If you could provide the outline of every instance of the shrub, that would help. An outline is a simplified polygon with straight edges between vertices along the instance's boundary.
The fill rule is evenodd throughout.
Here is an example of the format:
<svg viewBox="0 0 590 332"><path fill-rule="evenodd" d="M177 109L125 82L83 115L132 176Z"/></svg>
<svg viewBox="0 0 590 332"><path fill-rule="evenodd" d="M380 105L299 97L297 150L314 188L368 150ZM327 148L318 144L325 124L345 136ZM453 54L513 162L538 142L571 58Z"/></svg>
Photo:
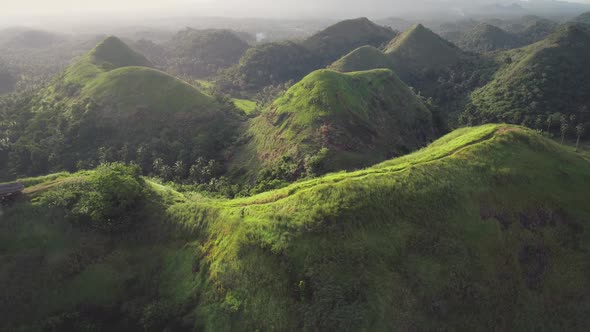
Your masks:
<svg viewBox="0 0 590 332"><path fill-rule="evenodd" d="M40 198L39 202L49 207L63 209L66 213L66 217L74 222L89 226L107 232L115 232L127 227L137 218L146 194L144 182L140 175L140 169L136 166L128 166L118 163L110 163L99 166L95 171L91 173L85 181L65 184L54 190L49 191Z"/></svg>
<svg viewBox="0 0 590 332"><path fill-rule="evenodd" d="M94 227L109 232L115 231L128 225L137 213L138 207L144 199L144 183L140 175L140 169L135 166L128 166L118 163L104 164L98 167L95 172L90 175L89 182L92 191L83 194L74 209L75 213L88 218Z"/></svg>

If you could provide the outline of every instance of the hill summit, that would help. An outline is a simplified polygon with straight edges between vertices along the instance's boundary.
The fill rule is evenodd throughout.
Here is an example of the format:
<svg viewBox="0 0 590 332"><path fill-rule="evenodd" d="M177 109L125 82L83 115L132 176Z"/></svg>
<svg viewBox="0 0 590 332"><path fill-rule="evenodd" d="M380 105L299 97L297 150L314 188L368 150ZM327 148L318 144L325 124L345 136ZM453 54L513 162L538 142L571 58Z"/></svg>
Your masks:
<svg viewBox="0 0 590 332"><path fill-rule="evenodd" d="M329 68L336 71L343 72L365 71L368 70L382 68L390 69L394 71L394 67L393 60L391 59L378 49L372 46L363 46L354 50L332 64Z"/></svg>
<svg viewBox="0 0 590 332"><path fill-rule="evenodd" d="M366 45L371 45L377 47L390 41L395 35L392 29L378 25L366 18L360 18L343 21L335 24L317 33L306 39L302 44L312 52L316 53L323 65L326 65L354 49Z"/></svg>
<svg viewBox="0 0 590 332"><path fill-rule="evenodd" d="M460 62L464 56L463 52L455 45L439 36L435 33L421 24L417 24L412 27L395 38L386 46L385 53L394 60L395 65L398 69L397 73L403 78L410 76L413 71L436 70L452 66Z"/></svg>
<svg viewBox="0 0 590 332"><path fill-rule="evenodd" d="M89 56L93 64L105 70L110 70L123 67L133 66L152 67L152 65L148 59L133 50L126 44L118 38L113 36L110 36L97 45L94 49L90 51Z"/></svg>
<svg viewBox="0 0 590 332"><path fill-rule="evenodd" d="M289 160L294 163L296 173L311 157L315 163L312 167L316 173L361 167L415 150L425 145L433 136L432 116L416 95L389 69L378 69L374 70L342 74L328 69L313 72L291 88L280 98L275 101L267 112L253 120L249 131L250 141L248 145L233 163L238 166L255 165L251 168L266 168L275 169L282 161Z"/></svg>

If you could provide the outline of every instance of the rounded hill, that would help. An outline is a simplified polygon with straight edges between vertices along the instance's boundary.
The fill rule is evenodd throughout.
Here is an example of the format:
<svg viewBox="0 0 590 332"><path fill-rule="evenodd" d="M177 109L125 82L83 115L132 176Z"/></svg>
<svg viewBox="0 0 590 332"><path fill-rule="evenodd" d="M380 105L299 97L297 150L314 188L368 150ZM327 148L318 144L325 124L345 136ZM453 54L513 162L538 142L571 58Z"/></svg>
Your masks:
<svg viewBox="0 0 590 332"><path fill-rule="evenodd" d="M108 37L78 62L70 67L55 81L37 96L30 107L31 117L15 144L22 153L13 152L10 158L15 174L37 174L51 170L71 170L88 167L100 162L121 161L138 163L146 173L152 171L153 162L170 166L179 161L187 168L199 158L222 160L222 151L235 137L240 118L231 105L217 100L183 81L158 70L146 67L150 63L143 56L135 52L116 37Z"/></svg>
<svg viewBox="0 0 590 332"><path fill-rule="evenodd" d="M507 52L498 56L504 63L491 82L472 94L472 105L465 114L469 121L524 123L531 125L539 121L539 129L545 128L548 115L558 112L568 116L572 114L577 116L577 121L590 121L588 110L590 99L587 92L590 87L590 69L587 65L587 60L590 53L590 33L581 26L572 24L562 26L558 31L542 41L524 48Z"/></svg>
<svg viewBox="0 0 590 332"><path fill-rule="evenodd" d="M283 161L289 160L296 165L295 171L301 171L306 158L317 157L317 172L322 173L328 171L357 168L414 150L426 144L433 137L432 116L416 95L388 68L361 72L341 73L329 70L321 70L313 72L291 88L281 97L275 101L267 111L257 118L253 119L249 131L250 141L233 163L237 168L252 164L250 169L265 168L274 168Z"/></svg>
<svg viewBox="0 0 590 332"><path fill-rule="evenodd" d="M372 46L363 46L356 49L332 64L329 68L330 69L341 72L346 72L363 71L380 68L389 69L394 71L394 66L393 61L378 49Z"/></svg>

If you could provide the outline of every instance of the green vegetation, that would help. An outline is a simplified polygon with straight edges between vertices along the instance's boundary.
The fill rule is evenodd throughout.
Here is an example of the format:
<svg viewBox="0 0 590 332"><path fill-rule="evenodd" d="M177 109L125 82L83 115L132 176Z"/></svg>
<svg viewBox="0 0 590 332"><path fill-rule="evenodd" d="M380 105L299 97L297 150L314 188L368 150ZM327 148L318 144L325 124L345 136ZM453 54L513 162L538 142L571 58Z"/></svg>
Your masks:
<svg viewBox="0 0 590 332"><path fill-rule="evenodd" d="M428 70L434 71L454 66L461 62L465 57L463 53L458 47L442 38L420 24L417 24L412 27L395 38L386 46L385 52L394 62L396 69L396 73L406 82L410 82L417 76Z"/></svg>
<svg viewBox="0 0 590 332"><path fill-rule="evenodd" d="M394 66L393 61L377 48L370 46L364 46L356 49L332 64L329 68L330 69L341 72L348 72L363 71L382 68L394 71Z"/></svg>
<svg viewBox="0 0 590 332"><path fill-rule="evenodd" d="M144 214L128 231L113 234L84 229L63 219L58 208L47 206L44 197L67 186L65 178L57 185L3 209L0 237L2 297L3 329L99 330L281 330L394 330L561 329L572 330L589 325L588 296L590 207L586 203L590 170L587 159L523 127L491 125L458 130L416 153L360 171L332 174L252 197L233 200L190 199L148 181ZM65 177L70 179L91 177L92 172Z"/></svg>
<svg viewBox="0 0 590 332"><path fill-rule="evenodd" d="M263 44L249 49L240 61L240 64L229 69L218 80L218 86L222 91L245 92L252 94L267 86L277 85L293 80L298 81L311 72L325 67L342 56L356 48L367 45L379 47L393 38L395 34L393 30L377 25L365 18L340 22L323 30L300 42L288 41Z"/></svg>
<svg viewBox="0 0 590 332"><path fill-rule="evenodd" d="M188 28L177 33L171 41L167 43L166 47L167 51L164 57L165 67L172 73L178 76L196 78L208 77L216 74L220 71L238 63L240 59L249 47L247 43L236 35L234 32L226 30L197 30Z"/></svg>
<svg viewBox="0 0 590 332"><path fill-rule="evenodd" d="M361 167L412 151L424 145L433 135L431 114L422 103L394 73L386 69L344 74L328 70L322 70L314 72L295 85L279 98L260 116L252 120L242 147L238 147L238 153L232 163L233 173L254 172L262 169L261 178L293 180L303 176L319 174L331 171Z"/></svg>
<svg viewBox="0 0 590 332"><path fill-rule="evenodd" d="M458 46L467 51L480 52L486 52L504 49L512 49L521 46L522 44L518 37L490 24L483 23L478 25L473 29L461 37L458 43Z"/></svg>
<svg viewBox="0 0 590 332"><path fill-rule="evenodd" d="M244 99L240 99L234 98L232 100L235 106L239 109L243 111L248 115L255 113L258 109L257 103L254 101Z"/></svg>
<svg viewBox="0 0 590 332"><path fill-rule="evenodd" d="M504 122L522 124L542 130L557 131L564 122L568 122L571 130L575 128L577 123L584 123L590 121L588 108L590 101L587 91L590 86L590 68L586 65L588 54L590 54L590 33L577 25L566 25L547 39L524 48L503 53L498 55L498 61L502 66L491 82L472 94L472 102L463 115L463 121L467 123Z"/></svg>
<svg viewBox="0 0 590 332"><path fill-rule="evenodd" d="M366 18L359 18L357 19L341 21L317 33L303 41L303 45L314 54L324 66L329 64L345 54L356 48L367 45L380 47L388 42L395 36L395 32L390 28L380 26L372 22Z"/></svg>
<svg viewBox="0 0 590 332"><path fill-rule="evenodd" d="M93 168L100 163L117 161L138 163L145 174L152 173L154 162L158 161L158 176L162 164L171 167L178 161L187 169L178 173L188 173L188 169L198 158L221 159L223 149L230 144L237 135L236 131L241 119L231 102L205 95L187 83L157 70L145 67L149 62L116 38L109 37L39 93L19 99L6 99L7 106L3 109L2 140L7 147L0 154L0 168L5 179L23 175L35 175L55 171Z"/></svg>
<svg viewBox="0 0 590 332"><path fill-rule="evenodd" d="M455 45L445 40L430 30L418 24L393 39L387 47L385 54L391 59L395 73L419 95L423 98L433 113L436 131L439 135L457 127L457 118L468 102L468 97L474 90L490 81L498 66L496 62L485 57L465 53Z"/></svg>

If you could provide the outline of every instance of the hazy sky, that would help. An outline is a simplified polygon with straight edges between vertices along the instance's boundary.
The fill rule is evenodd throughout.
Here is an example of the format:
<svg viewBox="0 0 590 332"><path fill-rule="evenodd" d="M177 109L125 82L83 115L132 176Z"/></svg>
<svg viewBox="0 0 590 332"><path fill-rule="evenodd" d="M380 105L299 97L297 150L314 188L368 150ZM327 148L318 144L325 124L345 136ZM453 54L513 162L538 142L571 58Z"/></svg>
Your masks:
<svg viewBox="0 0 590 332"><path fill-rule="evenodd" d="M324 12L351 10L378 10L386 6L393 11L406 9L417 4L428 3L440 5L450 1L459 2L470 4L477 2L483 3L498 2L517 2L517 0L97 0L0 0L0 16L47 15L100 12L155 12L159 10L171 12L177 11L182 12L189 8L197 13L221 15L225 13L234 15L238 14L251 15L256 12L264 15L270 13L290 12L297 11L302 13L317 10ZM579 2L590 3L590 0L570 0L570 2Z"/></svg>

